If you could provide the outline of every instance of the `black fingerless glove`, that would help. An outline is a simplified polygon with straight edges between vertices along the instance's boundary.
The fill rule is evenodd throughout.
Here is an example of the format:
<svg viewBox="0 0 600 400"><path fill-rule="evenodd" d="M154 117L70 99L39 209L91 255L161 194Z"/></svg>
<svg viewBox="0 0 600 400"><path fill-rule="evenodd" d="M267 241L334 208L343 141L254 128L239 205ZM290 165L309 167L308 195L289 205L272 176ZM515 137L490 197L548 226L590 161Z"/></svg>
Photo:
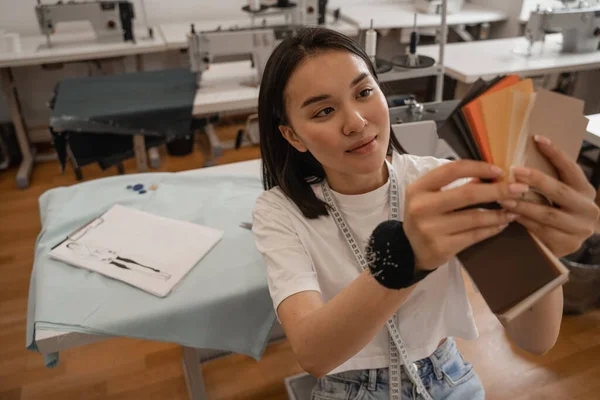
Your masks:
<svg viewBox="0 0 600 400"><path fill-rule="evenodd" d="M409 241L404 231L402 222L395 220L389 220L383 222L377 226L371 235L369 241L366 251L366 259L371 273L376 280L383 286L390 289L400 289L409 287L426 277L431 271L422 271L416 272L415 263L415 256Z"/></svg>

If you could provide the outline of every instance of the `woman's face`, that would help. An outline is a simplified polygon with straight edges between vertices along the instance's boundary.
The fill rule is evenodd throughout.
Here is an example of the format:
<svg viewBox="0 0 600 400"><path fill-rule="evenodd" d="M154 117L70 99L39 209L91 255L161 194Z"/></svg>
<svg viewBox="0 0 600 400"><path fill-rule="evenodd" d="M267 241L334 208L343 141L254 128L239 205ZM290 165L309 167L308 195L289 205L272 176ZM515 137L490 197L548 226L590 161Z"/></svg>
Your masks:
<svg viewBox="0 0 600 400"><path fill-rule="evenodd" d="M381 170L388 146L390 129L388 107L384 96L365 63L361 58L349 52L341 51L326 51L308 57L299 65L290 78L285 89L284 97L289 125L279 127L282 134L297 150L303 152L308 150L322 165L329 178L333 174L353 175L374 173Z"/></svg>

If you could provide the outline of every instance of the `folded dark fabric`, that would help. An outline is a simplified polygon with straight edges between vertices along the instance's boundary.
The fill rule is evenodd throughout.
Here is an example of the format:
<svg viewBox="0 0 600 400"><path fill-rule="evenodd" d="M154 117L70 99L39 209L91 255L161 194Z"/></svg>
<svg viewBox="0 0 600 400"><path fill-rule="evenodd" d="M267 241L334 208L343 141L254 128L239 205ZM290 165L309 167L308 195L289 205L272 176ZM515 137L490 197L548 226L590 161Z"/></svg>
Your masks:
<svg viewBox="0 0 600 400"><path fill-rule="evenodd" d="M90 158L104 165L110 165L132 156L132 135L140 134L158 139L151 141L155 144L190 135L193 103L197 89L196 84L196 75L187 69L170 69L165 70L71 79L63 80L57 85L52 103L53 110L50 120L50 126L55 146L63 167L66 160L66 146L70 146L78 164L83 165L89 162ZM99 135L94 140L91 135Z"/></svg>

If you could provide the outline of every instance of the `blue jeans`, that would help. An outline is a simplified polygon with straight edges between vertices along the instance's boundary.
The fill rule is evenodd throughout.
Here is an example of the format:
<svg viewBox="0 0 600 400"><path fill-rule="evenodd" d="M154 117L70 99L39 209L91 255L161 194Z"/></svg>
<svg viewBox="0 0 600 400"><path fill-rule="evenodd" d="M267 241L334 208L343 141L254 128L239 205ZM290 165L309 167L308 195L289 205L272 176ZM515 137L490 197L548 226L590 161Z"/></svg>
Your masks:
<svg viewBox="0 0 600 400"><path fill-rule="evenodd" d="M485 391L471 364L465 361L457 348L453 338L449 338L429 357L415 362L414 365L418 368L419 374L428 392L434 400L485 400ZM384 400L389 399L389 377L387 368L378 369L349 371L320 378L312 394L311 400ZM402 400L415 400L422 399L422 396L418 395L414 386L403 368L401 368L401 382Z"/></svg>

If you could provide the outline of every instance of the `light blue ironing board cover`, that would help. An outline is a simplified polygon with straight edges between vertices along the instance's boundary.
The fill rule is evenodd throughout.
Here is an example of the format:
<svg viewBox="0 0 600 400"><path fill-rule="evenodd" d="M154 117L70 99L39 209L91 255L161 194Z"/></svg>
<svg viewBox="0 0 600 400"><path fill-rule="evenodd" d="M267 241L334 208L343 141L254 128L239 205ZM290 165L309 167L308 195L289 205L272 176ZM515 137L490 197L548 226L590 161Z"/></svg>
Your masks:
<svg viewBox="0 0 600 400"><path fill-rule="evenodd" d="M266 273L262 257L255 247L252 232L239 227L240 222L250 222L255 200L263 190L258 176L239 174L224 174L208 175L198 170L180 173L152 173L111 177L46 191L39 199L42 229L36 241L34 265L30 285L27 320L27 349L36 350L35 330L41 328L52 330L138 338L176 343L197 348L222 349L260 358L266 346L275 315L267 287ZM121 282L48 258L50 249L78 227L107 210L116 203L162 216L189 221L224 231L223 238L165 298L159 298ZM147 188L155 183L159 189L142 194L126 189L127 185L141 183ZM46 366L56 365L59 354L46 355Z"/></svg>

